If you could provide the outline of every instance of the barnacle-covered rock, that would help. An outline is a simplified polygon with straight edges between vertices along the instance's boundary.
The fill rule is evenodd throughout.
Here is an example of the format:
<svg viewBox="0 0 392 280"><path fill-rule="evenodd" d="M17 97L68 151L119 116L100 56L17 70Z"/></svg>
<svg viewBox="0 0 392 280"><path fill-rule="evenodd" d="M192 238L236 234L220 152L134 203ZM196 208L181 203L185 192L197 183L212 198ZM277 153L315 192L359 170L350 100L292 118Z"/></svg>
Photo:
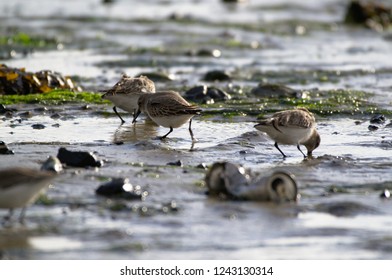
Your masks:
<svg viewBox="0 0 392 280"><path fill-rule="evenodd" d="M297 185L293 175L284 171L276 171L271 174L260 176L253 176L250 171L240 166L227 162L218 162L213 164L209 171L206 173L205 181L209 191L209 195L214 196L223 196L230 199L247 200L264 201L283 202L296 201L298 196L297 189Z"/></svg>
<svg viewBox="0 0 392 280"><path fill-rule="evenodd" d="M64 76L57 72L46 70L35 72L28 72L23 68L12 68L0 63L0 94L12 95L21 94L19 95L34 93L45 93L57 89L65 89L77 91L81 91L80 87L76 85L74 81L70 77Z"/></svg>

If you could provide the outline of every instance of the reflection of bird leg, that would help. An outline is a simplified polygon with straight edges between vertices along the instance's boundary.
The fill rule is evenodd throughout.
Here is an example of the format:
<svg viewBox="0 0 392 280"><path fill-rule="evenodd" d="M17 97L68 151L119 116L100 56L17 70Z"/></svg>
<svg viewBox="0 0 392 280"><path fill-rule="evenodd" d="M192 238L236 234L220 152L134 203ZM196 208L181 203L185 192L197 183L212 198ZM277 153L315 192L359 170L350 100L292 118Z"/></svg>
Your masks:
<svg viewBox="0 0 392 280"><path fill-rule="evenodd" d="M114 105L113 110L120 119L122 123L120 124L124 124L125 122L118 112L116 108L116 105L115 107Z"/></svg>

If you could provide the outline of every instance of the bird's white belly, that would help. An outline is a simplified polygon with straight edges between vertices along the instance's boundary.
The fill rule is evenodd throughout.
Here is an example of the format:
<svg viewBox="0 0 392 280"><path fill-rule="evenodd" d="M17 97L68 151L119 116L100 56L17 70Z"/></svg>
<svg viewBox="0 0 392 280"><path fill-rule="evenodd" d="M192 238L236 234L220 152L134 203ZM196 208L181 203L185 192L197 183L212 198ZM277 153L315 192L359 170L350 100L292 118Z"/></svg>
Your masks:
<svg viewBox="0 0 392 280"><path fill-rule="evenodd" d="M258 128L260 130L267 133L271 139L281 144L285 144L289 145L296 144L300 144L307 140L310 137L312 129L310 128L303 128L283 127L279 127L280 132L273 127L271 126L263 126Z"/></svg>
<svg viewBox="0 0 392 280"><path fill-rule="evenodd" d="M49 186L49 183L41 182L39 183L28 183L15 186L5 189L1 189L0 200L0 208L8 208L6 209L15 208L19 208L23 207L32 203L37 199L40 194L40 190L45 188Z"/></svg>
<svg viewBox="0 0 392 280"><path fill-rule="evenodd" d="M118 94L116 95L106 95L105 98L109 100L117 107L132 114L137 110L138 106L138 100L139 96L135 94Z"/></svg>
<svg viewBox="0 0 392 280"><path fill-rule="evenodd" d="M171 116L153 117L153 118L150 116L153 121L159 125L164 127L168 127L177 128L188 122L194 115L180 115L176 116Z"/></svg>

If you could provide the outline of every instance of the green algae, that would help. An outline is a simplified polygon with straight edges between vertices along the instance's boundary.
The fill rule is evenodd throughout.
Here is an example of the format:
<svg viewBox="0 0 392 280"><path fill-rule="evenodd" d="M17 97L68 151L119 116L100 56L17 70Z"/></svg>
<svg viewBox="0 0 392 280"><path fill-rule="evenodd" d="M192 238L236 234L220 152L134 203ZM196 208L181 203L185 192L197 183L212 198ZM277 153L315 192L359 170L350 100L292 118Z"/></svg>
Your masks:
<svg viewBox="0 0 392 280"><path fill-rule="evenodd" d="M81 102L99 104L110 104L110 102L101 98L101 94L89 92L75 92L67 90L54 90L47 93L38 94L16 95L0 95L0 104L6 105L17 104L37 104L60 105L66 103L77 102Z"/></svg>
<svg viewBox="0 0 392 280"><path fill-rule="evenodd" d="M200 105L203 108L202 117L207 119L219 116L225 119L231 120L235 117L243 117L247 116L261 118L267 114L282 110L292 109L299 107L303 107L319 115L359 115L379 113L386 115L392 115L392 112L386 109L379 108L378 106L370 101L371 97L375 94L358 90L334 89L335 90L317 91L319 90L309 91L302 91L302 98L290 97L266 97L258 98L249 96L248 98L239 100L234 99L221 103Z"/></svg>

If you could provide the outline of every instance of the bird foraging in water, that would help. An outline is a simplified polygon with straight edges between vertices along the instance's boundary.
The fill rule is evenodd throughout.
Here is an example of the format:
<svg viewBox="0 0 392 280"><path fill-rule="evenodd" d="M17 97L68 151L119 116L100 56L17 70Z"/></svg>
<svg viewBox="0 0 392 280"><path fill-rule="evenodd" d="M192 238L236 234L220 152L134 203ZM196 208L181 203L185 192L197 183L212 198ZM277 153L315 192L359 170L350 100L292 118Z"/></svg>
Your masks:
<svg viewBox="0 0 392 280"><path fill-rule="evenodd" d="M307 149L307 156L311 156L313 151L320 145L320 136L317 130L314 115L305 108L298 108L293 110L287 110L275 113L272 117L261 121L254 128L266 133L271 139L275 141L275 146L285 158L286 156L279 147L278 144L292 145L296 145L298 150L306 157L300 148L300 145L304 145Z"/></svg>
<svg viewBox="0 0 392 280"><path fill-rule="evenodd" d="M51 182L57 174L55 172L43 171L38 171L33 169L17 167L0 170L0 208L9 209L9 215L5 219L10 219L15 208L23 208L20 217L20 221L22 222L24 218L25 210L27 206L34 203L38 198L42 191L49 187Z"/></svg>
<svg viewBox="0 0 392 280"><path fill-rule="evenodd" d="M166 138L173 130L173 128L177 128L189 121L189 131L193 142L195 141L191 126L192 118L196 115L200 115L201 109L196 106L189 103L178 93L173 91L163 91L152 94L142 94L138 101L138 110L133 120L134 122L142 111L144 113L148 116L157 124L164 127L170 128L169 132L161 137L160 139Z"/></svg>
<svg viewBox="0 0 392 280"><path fill-rule="evenodd" d="M137 106L138 99L141 94L150 94L155 92L155 85L153 81L144 76L137 77L133 78L123 74L121 80L115 84L112 88L105 92L102 96L103 99L107 99L111 101L114 105L113 110L120 119L122 124L125 122L118 112L116 108L117 107L132 114L134 118L137 110L138 104Z"/></svg>

